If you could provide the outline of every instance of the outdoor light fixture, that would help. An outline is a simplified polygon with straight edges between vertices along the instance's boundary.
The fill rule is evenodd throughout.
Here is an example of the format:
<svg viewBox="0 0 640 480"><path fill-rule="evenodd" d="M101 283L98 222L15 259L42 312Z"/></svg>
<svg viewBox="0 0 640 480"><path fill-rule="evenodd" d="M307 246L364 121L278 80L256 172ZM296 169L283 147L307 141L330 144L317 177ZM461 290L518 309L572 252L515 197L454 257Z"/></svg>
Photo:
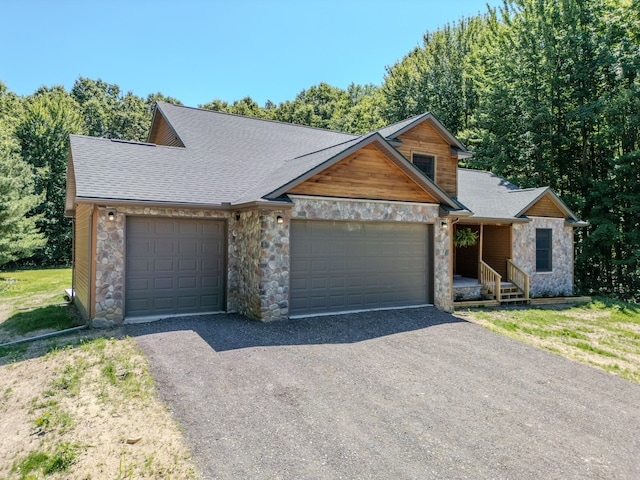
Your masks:
<svg viewBox="0 0 640 480"><path fill-rule="evenodd" d="M241 220L240 219L240 212L236 212L235 215L236 222L237 221Z"/></svg>
<svg viewBox="0 0 640 480"><path fill-rule="evenodd" d="M284 222L284 221L283 217L279 215L276 219L278 224L283 224Z"/></svg>
<svg viewBox="0 0 640 480"><path fill-rule="evenodd" d="M110 221L114 221L115 219L115 212L113 210L109 210L107 214L108 220Z"/></svg>
<svg viewBox="0 0 640 480"><path fill-rule="evenodd" d="M441 230L442 228L444 230L448 228L448 222L446 221L441 221Z"/></svg>

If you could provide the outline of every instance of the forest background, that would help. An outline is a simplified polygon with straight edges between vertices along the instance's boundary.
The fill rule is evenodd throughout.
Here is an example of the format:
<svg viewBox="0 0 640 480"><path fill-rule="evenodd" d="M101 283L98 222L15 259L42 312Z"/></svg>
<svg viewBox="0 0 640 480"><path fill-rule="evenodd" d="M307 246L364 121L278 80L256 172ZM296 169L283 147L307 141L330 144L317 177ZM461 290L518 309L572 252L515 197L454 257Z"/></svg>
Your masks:
<svg viewBox="0 0 640 480"><path fill-rule="evenodd" d="M322 82L303 90L291 101L259 105L250 97L228 102L217 98L197 107L360 134L429 110L475 154L460 166L490 170L523 188L549 185L581 219L590 222L586 228L576 230L576 283L579 293L611 296L636 302L640 300L640 0L512 0L474 17L464 18L424 34L422 44L388 67L381 85L350 85L344 90ZM7 268L69 264L71 260L71 220L64 217L66 168L70 133L138 141L146 141L154 104L159 101L181 104L180 100L157 92L143 98L100 79L79 77L69 91L60 86L41 87L31 95L18 96L0 81L0 267Z"/></svg>

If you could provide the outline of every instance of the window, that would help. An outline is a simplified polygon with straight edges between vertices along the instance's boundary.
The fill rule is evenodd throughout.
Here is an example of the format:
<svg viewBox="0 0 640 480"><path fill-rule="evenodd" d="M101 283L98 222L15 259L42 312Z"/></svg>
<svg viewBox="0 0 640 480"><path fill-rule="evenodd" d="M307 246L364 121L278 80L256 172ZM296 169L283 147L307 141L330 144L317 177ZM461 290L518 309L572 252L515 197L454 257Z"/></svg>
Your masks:
<svg viewBox="0 0 640 480"><path fill-rule="evenodd" d="M418 154L413 154L412 159L415 166L420 170L429 178L433 181L435 181L435 159L433 156Z"/></svg>
<svg viewBox="0 0 640 480"><path fill-rule="evenodd" d="M548 272L552 271L552 229L536 229L536 272Z"/></svg>

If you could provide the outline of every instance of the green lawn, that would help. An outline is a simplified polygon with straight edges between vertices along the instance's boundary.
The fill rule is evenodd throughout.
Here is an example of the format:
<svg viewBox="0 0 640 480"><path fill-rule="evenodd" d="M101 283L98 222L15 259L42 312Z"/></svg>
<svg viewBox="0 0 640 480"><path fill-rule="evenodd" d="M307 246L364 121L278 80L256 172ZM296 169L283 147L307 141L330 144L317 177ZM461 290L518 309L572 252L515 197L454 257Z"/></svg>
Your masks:
<svg viewBox="0 0 640 480"><path fill-rule="evenodd" d="M480 311L457 312L461 317L481 324L494 331L540 347L567 357L605 370L640 384L640 305L601 299L595 299L588 304L567 308L521 308L495 309Z"/></svg>
<svg viewBox="0 0 640 480"><path fill-rule="evenodd" d="M64 294L64 290L71 287L71 268L56 268L55 269L21 270L0 272L0 343L47 331L56 331L72 327L81 324L73 307L66 304Z"/></svg>

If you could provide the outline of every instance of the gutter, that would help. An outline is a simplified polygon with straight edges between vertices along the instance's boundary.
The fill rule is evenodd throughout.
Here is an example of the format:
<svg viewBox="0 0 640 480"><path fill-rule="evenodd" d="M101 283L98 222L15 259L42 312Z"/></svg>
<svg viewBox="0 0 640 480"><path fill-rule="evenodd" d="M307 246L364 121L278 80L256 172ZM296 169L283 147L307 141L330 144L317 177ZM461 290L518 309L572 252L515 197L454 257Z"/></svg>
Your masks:
<svg viewBox="0 0 640 480"><path fill-rule="evenodd" d="M82 330L88 329L90 327L86 324L81 326L80 326L58 331L40 335L38 336L26 338L6 343L0 344L0 348L12 346L28 342L49 338L66 334Z"/></svg>
<svg viewBox="0 0 640 480"><path fill-rule="evenodd" d="M218 204L190 203L172 202L163 202L115 199L87 197L77 197L76 202L82 204L94 204L117 207L120 206L158 208L179 208L202 209L224 211L235 211L239 209L251 209L255 208L264 209L277 209L292 208L291 202L283 201L255 201L238 204L233 204L225 202Z"/></svg>

